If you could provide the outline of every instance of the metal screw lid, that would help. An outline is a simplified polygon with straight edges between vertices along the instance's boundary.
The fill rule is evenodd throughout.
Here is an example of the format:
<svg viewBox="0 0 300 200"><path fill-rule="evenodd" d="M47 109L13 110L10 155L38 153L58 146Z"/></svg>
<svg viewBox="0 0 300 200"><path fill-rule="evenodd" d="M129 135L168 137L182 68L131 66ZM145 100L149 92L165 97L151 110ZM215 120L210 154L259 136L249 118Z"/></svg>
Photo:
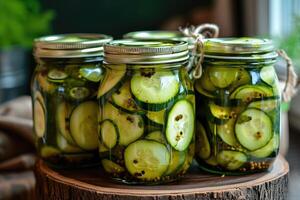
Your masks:
<svg viewBox="0 0 300 200"><path fill-rule="evenodd" d="M169 63L185 61L188 59L188 46L187 42L171 40L141 40L125 39L123 40L116 40L106 44L104 47L104 60L109 63L113 63L144 64Z"/></svg>
<svg viewBox="0 0 300 200"><path fill-rule="evenodd" d="M38 57L61 58L84 57L95 56L99 56L103 55L103 45L108 42L112 40L111 36L100 34L85 34L80 33L76 34L69 34L55 35L47 36L35 39L34 44L35 50L34 55Z"/></svg>

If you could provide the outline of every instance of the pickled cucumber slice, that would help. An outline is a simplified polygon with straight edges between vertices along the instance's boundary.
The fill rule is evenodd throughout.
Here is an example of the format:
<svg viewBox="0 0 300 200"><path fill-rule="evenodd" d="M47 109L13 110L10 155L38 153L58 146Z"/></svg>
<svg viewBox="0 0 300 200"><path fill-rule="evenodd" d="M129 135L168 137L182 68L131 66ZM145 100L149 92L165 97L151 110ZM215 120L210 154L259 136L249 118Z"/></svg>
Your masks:
<svg viewBox="0 0 300 200"><path fill-rule="evenodd" d="M233 112L231 107L225 107L214 104L216 103L210 102L209 102L208 106L209 106L211 114L215 117L219 119L227 119L231 118L231 113Z"/></svg>
<svg viewBox="0 0 300 200"><path fill-rule="evenodd" d="M53 69L48 72L48 77L49 81L56 82L61 82L68 77L68 73L67 75L63 70Z"/></svg>
<svg viewBox="0 0 300 200"><path fill-rule="evenodd" d="M165 112L166 110L164 109L160 111L147 111L146 115L148 119L152 122L154 122L151 124L161 126L164 124L165 116Z"/></svg>
<svg viewBox="0 0 300 200"><path fill-rule="evenodd" d="M273 66L267 66L262 68L261 68L260 72L260 76L262 80L266 83L271 86L273 85L275 81L275 77L277 77L275 70Z"/></svg>
<svg viewBox="0 0 300 200"><path fill-rule="evenodd" d="M83 150L76 146L69 144L65 138L60 134L57 134L56 136L56 140L58 148L63 152L68 153L78 153L83 151Z"/></svg>
<svg viewBox="0 0 300 200"><path fill-rule="evenodd" d="M168 168L170 161L170 154L166 146L162 144L155 141L145 140L138 140L138 141L131 143L125 150L124 156L125 160L125 165L129 173L133 176L139 179L144 179L149 181L161 178Z"/></svg>
<svg viewBox="0 0 300 200"><path fill-rule="evenodd" d="M222 140L223 141L227 144L235 147L240 146L239 143L236 138L235 133L235 119L229 119L225 124L221 125L217 125L217 134Z"/></svg>
<svg viewBox="0 0 300 200"><path fill-rule="evenodd" d="M97 116L98 106L96 102L91 101L87 101L78 105L73 111L71 115L70 122L70 129L72 137L77 145L81 148L85 150L93 150L97 149L98 145L97 123Z"/></svg>
<svg viewBox="0 0 300 200"><path fill-rule="evenodd" d="M238 68L239 70L237 79L230 85L229 91L231 92L238 87L242 85L249 84L251 83L251 77L249 73L249 72L242 68Z"/></svg>
<svg viewBox="0 0 300 200"><path fill-rule="evenodd" d="M201 123L197 121L196 126L196 134L197 142L196 142L198 146L196 151L198 156L203 159L207 159L209 158L211 154L211 150L209 141L205 130L202 124Z"/></svg>
<svg viewBox="0 0 300 200"><path fill-rule="evenodd" d="M57 148L50 146L43 146L40 151L40 156L43 158L47 158L59 155L61 153Z"/></svg>
<svg viewBox="0 0 300 200"><path fill-rule="evenodd" d="M166 141L161 131L154 131L150 133L145 137L145 139L152 140L165 144L166 142Z"/></svg>
<svg viewBox="0 0 300 200"><path fill-rule="evenodd" d="M179 90L179 82L176 76L171 72L160 71L158 72L152 72L150 73L142 72L134 74L131 80L131 90L136 99L142 104L140 105L147 104L164 104L168 102L174 98L178 94Z"/></svg>
<svg viewBox="0 0 300 200"><path fill-rule="evenodd" d="M236 170L243 166L243 164L247 161L247 157L244 153L236 151L224 150L217 154L217 161L219 165L220 165L226 169L231 171Z"/></svg>
<svg viewBox="0 0 300 200"><path fill-rule="evenodd" d="M203 161L206 161L204 162L212 166L217 166L218 164L218 162L216 156L212 156L207 159Z"/></svg>
<svg viewBox="0 0 300 200"><path fill-rule="evenodd" d="M240 99L244 101L245 102L249 102L253 100L254 99L258 98L260 99L264 97L269 97L273 96L273 91L270 89L266 87L259 85L243 85L235 90L230 96L231 99Z"/></svg>
<svg viewBox="0 0 300 200"><path fill-rule="evenodd" d="M194 109L192 105L189 101L185 100L178 100L173 106L170 110L167 116L166 135L167 140L170 145L175 149L179 151L184 151L189 145L192 140L194 133L194 124L195 122Z"/></svg>
<svg viewBox="0 0 300 200"><path fill-rule="evenodd" d="M132 96L132 95L130 91L130 82L128 81L122 85L122 87L112 94L112 102L123 110L125 111L129 111L131 113L137 112L141 109L138 108L138 106Z"/></svg>
<svg viewBox="0 0 300 200"><path fill-rule="evenodd" d="M197 82L196 84L200 86L198 87L200 87L207 91L212 92L216 91L217 89L213 84L211 81L211 79L209 77L208 69L206 69L203 73L200 79L195 82Z"/></svg>
<svg viewBox="0 0 300 200"><path fill-rule="evenodd" d="M200 94L210 98L214 98L215 96L212 94L203 89L199 81L196 81L194 85L196 91Z"/></svg>
<svg viewBox="0 0 300 200"><path fill-rule="evenodd" d="M268 144L261 148L254 151L250 152L250 155L258 158L263 158L267 157L279 148L279 134L274 134L273 138L270 140Z"/></svg>
<svg viewBox="0 0 300 200"><path fill-rule="evenodd" d="M102 82L99 87L98 92L97 98L99 98L101 97L110 91L118 85L124 78L126 74L126 65L118 65L118 69L114 70L109 69L109 70L106 71L106 74L103 79Z"/></svg>
<svg viewBox="0 0 300 200"><path fill-rule="evenodd" d="M131 114L123 112L119 110L110 103L108 101L104 106L102 112L102 117L103 120L108 119L112 120L115 124L117 127L119 131L119 144L122 145L126 146L131 143L133 142L142 136L144 131L144 124L143 120L141 116L137 114Z"/></svg>
<svg viewBox="0 0 300 200"><path fill-rule="evenodd" d="M76 100L82 100L86 98L90 95L90 92L88 88L84 87L75 87L71 89L69 93L70 97Z"/></svg>
<svg viewBox="0 0 300 200"><path fill-rule="evenodd" d="M60 102L62 103L58 104L56 112L56 124L59 132L70 144L75 145L75 143L72 137L70 132L69 115L71 112L71 106L65 102Z"/></svg>
<svg viewBox="0 0 300 200"><path fill-rule="evenodd" d="M270 99L272 100L265 100L252 102L247 106L250 108L256 108L264 111L267 112L273 111L275 109L279 106L279 101L274 99L275 100Z"/></svg>
<svg viewBox="0 0 300 200"><path fill-rule="evenodd" d="M208 71L209 77L212 83L215 87L221 88L225 88L232 84L232 83L238 79L239 73L239 69L237 68L219 67L214 67L210 66L209 68L208 66Z"/></svg>
<svg viewBox="0 0 300 200"><path fill-rule="evenodd" d="M177 172L183 165L185 161L186 157L186 151L182 151L182 152L174 150L171 150L170 155L171 156L169 165L167 171L163 174L167 176Z"/></svg>
<svg viewBox="0 0 300 200"><path fill-rule="evenodd" d="M45 133L46 123L46 119L45 112L44 108L45 106L43 102L44 101L37 98L35 98L34 103L34 116L33 114L34 120L34 130L37 137L43 137Z"/></svg>
<svg viewBox="0 0 300 200"><path fill-rule="evenodd" d="M116 174L121 173L125 171L124 167L123 167L116 163L110 160L106 159L102 159L101 162L104 169L107 173L113 174L118 173Z"/></svg>
<svg viewBox="0 0 300 200"><path fill-rule="evenodd" d="M101 140L106 147L110 149L111 149L117 145L119 136L118 129L117 127L112 120L106 119L101 122L100 129L100 134Z"/></svg>
<svg viewBox="0 0 300 200"><path fill-rule="evenodd" d="M101 68L97 67L82 67L81 69L80 67L79 73L80 75L90 81L94 82L98 82L102 79L103 75L103 70Z"/></svg>
<svg viewBox="0 0 300 200"><path fill-rule="evenodd" d="M239 115L235 125L235 129L236 137L240 144L244 147L251 151L253 151L261 148L267 144L270 140L272 138L273 132L272 122L269 116L264 112L260 110L253 108L249 108L243 112Z"/></svg>

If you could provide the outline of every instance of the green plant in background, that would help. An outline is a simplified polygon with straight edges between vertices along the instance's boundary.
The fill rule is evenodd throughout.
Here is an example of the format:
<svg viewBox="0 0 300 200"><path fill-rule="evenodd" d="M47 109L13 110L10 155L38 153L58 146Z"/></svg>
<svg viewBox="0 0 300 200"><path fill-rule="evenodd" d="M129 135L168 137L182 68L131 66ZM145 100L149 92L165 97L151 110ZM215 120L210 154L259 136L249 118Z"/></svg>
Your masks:
<svg viewBox="0 0 300 200"><path fill-rule="evenodd" d="M0 0L0 9L1 7L0 16L0 48L4 48L14 46L29 47L32 45L33 39L42 35L50 32L51 28L50 24L55 14L51 11L42 11L40 5L39 0Z"/></svg>

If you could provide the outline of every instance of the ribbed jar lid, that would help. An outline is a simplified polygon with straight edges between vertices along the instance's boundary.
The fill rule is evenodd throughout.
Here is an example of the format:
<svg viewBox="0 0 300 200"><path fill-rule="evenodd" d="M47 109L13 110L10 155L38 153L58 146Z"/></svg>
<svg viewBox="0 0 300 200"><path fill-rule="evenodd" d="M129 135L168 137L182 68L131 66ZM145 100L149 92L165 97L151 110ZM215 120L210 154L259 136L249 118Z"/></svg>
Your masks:
<svg viewBox="0 0 300 200"><path fill-rule="evenodd" d="M55 35L47 36L35 39L34 44L35 50L34 55L37 57L60 58L85 57L98 56L103 55L103 47L105 43L112 41L112 37L107 35L99 34L64 34L60 35Z"/></svg>
<svg viewBox="0 0 300 200"><path fill-rule="evenodd" d="M185 61L188 59L188 46L187 42L182 41L168 40L142 40L126 39L121 40L116 40L106 44L104 47L104 58L105 62L111 63L115 63L142 64L170 63Z"/></svg>
<svg viewBox="0 0 300 200"><path fill-rule="evenodd" d="M194 47L195 41L192 37L188 37L184 35L179 31L166 31L156 30L153 30L149 31L141 31L131 32L124 35L123 37L127 39L149 40L168 40L173 39L175 40L184 41L188 43L188 48L191 49Z"/></svg>

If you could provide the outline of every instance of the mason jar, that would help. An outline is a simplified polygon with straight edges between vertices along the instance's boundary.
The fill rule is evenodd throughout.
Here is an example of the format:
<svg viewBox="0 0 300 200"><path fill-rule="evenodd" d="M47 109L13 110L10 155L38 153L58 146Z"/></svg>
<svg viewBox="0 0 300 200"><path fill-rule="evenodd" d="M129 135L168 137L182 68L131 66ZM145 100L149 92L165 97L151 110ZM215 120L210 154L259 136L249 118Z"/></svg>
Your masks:
<svg viewBox="0 0 300 200"><path fill-rule="evenodd" d="M201 79L196 80L195 84L196 96L197 117L196 146L196 158L201 168L206 171L215 173L232 175L252 173L264 171L270 169L278 153L280 133L280 96L278 80L274 68L277 56L271 41L266 39L246 38L220 38L218 39L207 39L204 43L204 59Z"/></svg>
<svg viewBox="0 0 300 200"><path fill-rule="evenodd" d="M193 85L188 75L186 68L188 57L188 46L186 42L174 41L149 41L127 40L116 40L104 46L104 66L107 72L99 89L98 96L100 105L99 132L99 153L104 170L115 180L130 184L160 184L177 180L185 174L193 160L194 150L195 110Z"/></svg>
<svg viewBox="0 0 300 200"><path fill-rule="evenodd" d="M68 34L64 35L56 35L48 36L36 39L34 45L35 49L34 54L37 64L32 79L32 91L34 130L36 138L36 144L38 153L42 159L51 166L59 168L72 168L81 167L99 164L98 150L97 115L98 106L97 103L97 92L99 84L103 77L104 71L102 66L103 56L103 45L113 39L109 36L96 34Z"/></svg>

